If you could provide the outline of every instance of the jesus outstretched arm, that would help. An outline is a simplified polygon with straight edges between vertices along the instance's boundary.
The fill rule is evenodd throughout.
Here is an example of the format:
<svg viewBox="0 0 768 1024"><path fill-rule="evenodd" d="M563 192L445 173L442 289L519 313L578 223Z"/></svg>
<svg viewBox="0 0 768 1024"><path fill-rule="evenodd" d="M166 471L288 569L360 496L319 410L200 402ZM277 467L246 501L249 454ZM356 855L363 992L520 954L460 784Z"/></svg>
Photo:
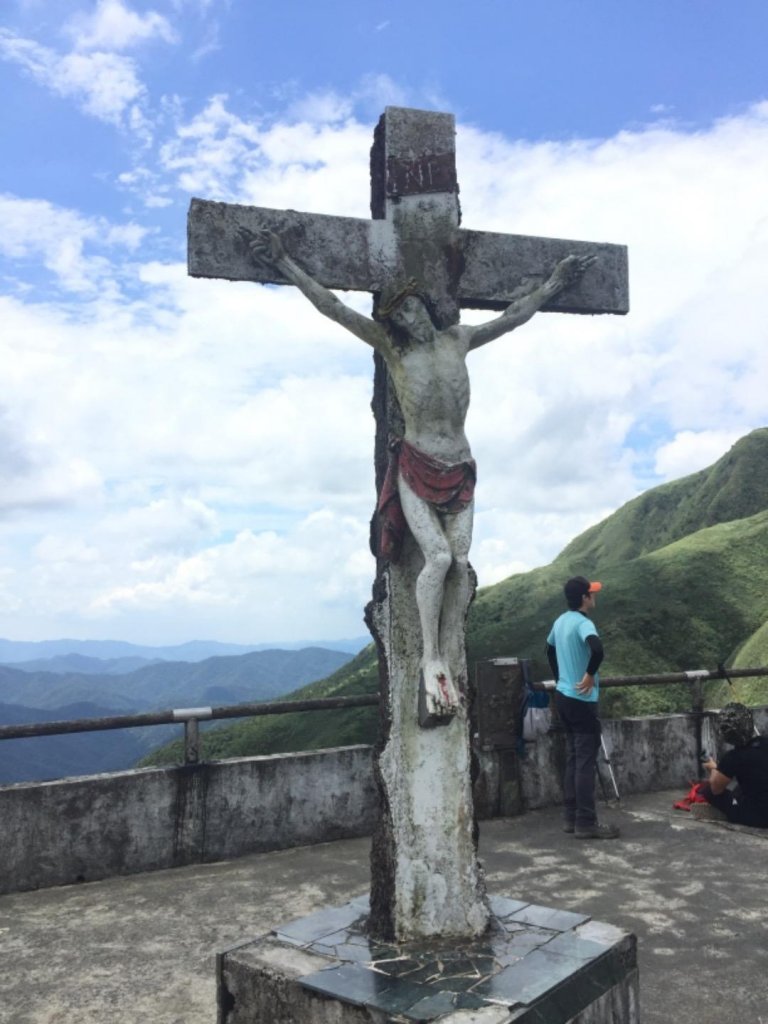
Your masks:
<svg viewBox="0 0 768 1024"><path fill-rule="evenodd" d="M380 352L386 346L386 335L376 322L360 314L342 302L329 290L309 276L287 252L279 235L267 229L254 233L245 228L240 228L240 233L247 243L253 259L258 262L266 263L279 269L289 281L299 288L305 296L322 314L338 323L353 334Z"/></svg>
<svg viewBox="0 0 768 1024"><path fill-rule="evenodd" d="M547 280L542 283L534 285L528 292L516 298L499 317L478 326L463 328L469 334L469 349L475 349L509 332L526 322L549 300L578 281L587 269L596 262L596 257L591 255L584 257L569 255L559 262Z"/></svg>

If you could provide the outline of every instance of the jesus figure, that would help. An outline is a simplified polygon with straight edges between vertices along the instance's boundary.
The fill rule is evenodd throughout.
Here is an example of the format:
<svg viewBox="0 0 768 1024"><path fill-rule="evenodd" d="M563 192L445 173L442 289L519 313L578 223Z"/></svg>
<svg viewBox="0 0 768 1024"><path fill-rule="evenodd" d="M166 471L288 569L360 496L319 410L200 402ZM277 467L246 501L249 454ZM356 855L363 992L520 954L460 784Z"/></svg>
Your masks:
<svg viewBox="0 0 768 1024"><path fill-rule="evenodd" d="M577 281L597 257L569 255L560 261L543 283L533 284L521 292L500 316L478 326L458 325L438 329L431 314L429 301L413 280L379 299L376 320L357 313L307 274L287 252L279 235L267 230L254 234L241 228L254 259L275 266L324 315L341 325L381 355L392 379L404 420L404 436L393 441L389 471L379 500L381 554L393 560L397 557L401 528L407 525L423 555L424 565L417 579L415 595L422 635L420 703L427 721L449 721L460 705L460 695L445 658L446 639L462 629L470 588L468 559L473 525L475 465L464 429L470 394L467 353L509 332L529 320L546 302Z"/></svg>

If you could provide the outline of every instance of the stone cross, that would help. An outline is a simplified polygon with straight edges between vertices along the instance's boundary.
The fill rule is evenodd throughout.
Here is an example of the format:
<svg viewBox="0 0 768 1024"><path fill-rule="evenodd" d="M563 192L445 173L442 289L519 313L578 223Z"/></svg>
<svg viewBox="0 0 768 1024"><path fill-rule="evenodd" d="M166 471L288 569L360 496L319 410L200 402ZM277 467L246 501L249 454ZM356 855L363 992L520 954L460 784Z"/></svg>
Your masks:
<svg viewBox="0 0 768 1024"><path fill-rule="evenodd" d="M400 941L480 935L489 923L484 881L477 859L472 794L464 624L474 584L466 559L471 537L472 502L466 474L475 474L462 428L469 394L464 359L468 351L519 325L538 309L578 313L627 313L627 254L623 246L461 230L452 115L388 107L376 129L371 153L372 221L192 200L188 221L190 275L297 285L321 312L334 319L375 349L376 479L379 497L386 497L390 448L404 446L395 478L408 528L398 555L380 553L372 600L365 613L379 651L382 727L373 765L382 809L373 842L370 929L377 937ZM405 459L436 455L439 484L462 473L451 506L423 500ZM374 294L374 320L363 317L337 301L328 289L365 290ZM461 306L505 311L502 316L479 328L458 326ZM432 424L441 417L449 419L451 449L442 451L444 432ZM374 517L372 535L380 532L380 517Z"/></svg>

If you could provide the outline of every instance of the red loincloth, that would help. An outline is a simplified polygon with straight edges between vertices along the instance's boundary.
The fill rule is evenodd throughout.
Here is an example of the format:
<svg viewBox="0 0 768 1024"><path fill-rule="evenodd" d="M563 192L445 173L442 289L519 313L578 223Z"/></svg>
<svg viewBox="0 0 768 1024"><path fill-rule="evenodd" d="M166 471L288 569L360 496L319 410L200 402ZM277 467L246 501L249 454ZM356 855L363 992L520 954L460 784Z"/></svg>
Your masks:
<svg viewBox="0 0 768 1024"><path fill-rule="evenodd" d="M398 492L398 473L402 473L404 479L415 494L430 504L440 514L455 514L467 507L473 498L476 479L476 463L472 458L456 464L448 464L427 455L403 439L391 443L389 463L377 506L379 522L379 556L393 562L398 562L407 525Z"/></svg>

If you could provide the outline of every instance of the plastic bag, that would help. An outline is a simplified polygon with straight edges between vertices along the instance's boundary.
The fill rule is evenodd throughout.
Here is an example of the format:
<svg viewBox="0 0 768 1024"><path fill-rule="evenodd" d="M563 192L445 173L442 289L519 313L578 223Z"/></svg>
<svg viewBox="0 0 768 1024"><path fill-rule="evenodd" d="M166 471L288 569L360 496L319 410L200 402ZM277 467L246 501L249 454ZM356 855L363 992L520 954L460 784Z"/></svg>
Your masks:
<svg viewBox="0 0 768 1024"><path fill-rule="evenodd" d="M525 686L522 714L522 737L524 741L531 742L546 734L551 726L550 696L545 690L533 690L528 664L525 664L523 674Z"/></svg>
<svg viewBox="0 0 768 1024"><path fill-rule="evenodd" d="M548 732L551 726L551 713L549 707L539 707L526 705L523 718L523 739L529 742L534 741Z"/></svg>

